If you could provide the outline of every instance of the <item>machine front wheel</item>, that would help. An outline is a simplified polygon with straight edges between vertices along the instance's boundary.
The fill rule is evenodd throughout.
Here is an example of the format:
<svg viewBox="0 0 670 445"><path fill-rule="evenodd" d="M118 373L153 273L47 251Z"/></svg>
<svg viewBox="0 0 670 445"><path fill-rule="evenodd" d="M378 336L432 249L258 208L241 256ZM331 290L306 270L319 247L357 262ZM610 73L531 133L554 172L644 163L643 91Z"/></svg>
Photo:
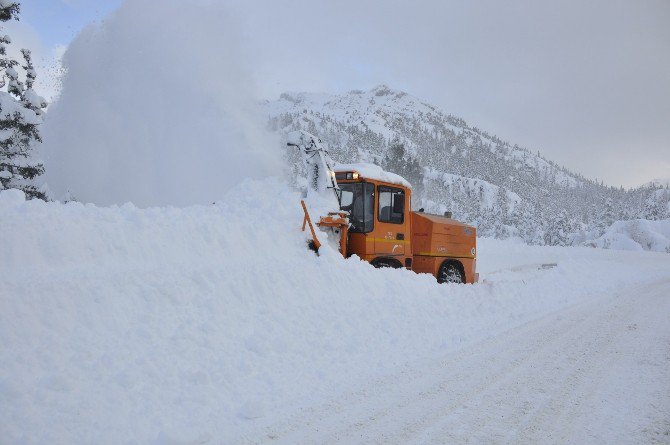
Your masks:
<svg viewBox="0 0 670 445"><path fill-rule="evenodd" d="M402 268L402 264L397 260L389 258L378 258L374 260L370 263L376 268L393 268L395 269Z"/></svg>

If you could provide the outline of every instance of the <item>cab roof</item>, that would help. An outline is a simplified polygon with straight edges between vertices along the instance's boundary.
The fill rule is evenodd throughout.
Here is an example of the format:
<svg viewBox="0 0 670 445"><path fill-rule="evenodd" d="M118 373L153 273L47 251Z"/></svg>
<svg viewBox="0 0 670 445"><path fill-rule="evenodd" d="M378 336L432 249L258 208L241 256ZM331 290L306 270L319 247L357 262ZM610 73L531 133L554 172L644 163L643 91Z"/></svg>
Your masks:
<svg viewBox="0 0 670 445"><path fill-rule="evenodd" d="M374 164L368 163L361 163L343 164L337 163L334 167L334 172L357 172L360 176L360 177L404 186L411 189L412 187L409 182L399 175L385 171L380 167Z"/></svg>

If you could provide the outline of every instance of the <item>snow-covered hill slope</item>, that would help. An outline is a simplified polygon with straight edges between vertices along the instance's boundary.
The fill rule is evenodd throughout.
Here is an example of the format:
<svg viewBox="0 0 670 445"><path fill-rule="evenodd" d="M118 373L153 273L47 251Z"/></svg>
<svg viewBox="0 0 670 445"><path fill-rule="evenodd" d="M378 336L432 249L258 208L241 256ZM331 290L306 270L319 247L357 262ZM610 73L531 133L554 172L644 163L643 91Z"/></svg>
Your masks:
<svg viewBox="0 0 670 445"><path fill-rule="evenodd" d="M625 190L607 186L574 173L546 159L539 154L510 143L468 124L463 120L409 94L382 85L367 91L353 91L343 94L299 93L283 93L278 100L263 103L271 129L281 133L301 129L316 134L330 146L333 157L342 162L370 162L389 165L389 169L407 176L407 180L426 191L418 194L424 201L416 205L436 212L446 207L459 219L477 225L480 234L499 237L518 236L533 244L568 245L574 238L571 234L586 230L595 230L599 236L613 221L639 218L660 219L670 217L670 191L658 182L632 190ZM390 149L399 145L404 147L404 158L415 160L420 167L414 171L395 171L396 152ZM421 175L421 167L430 173Z"/></svg>
<svg viewBox="0 0 670 445"><path fill-rule="evenodd" d="M377 270L355 258L345 260L325 246L319 258L305 248L304 234L299 231L302 215L298 196L279 180L245 181L215 205L174 208L99 207L74 203L27 201L15 190L0 193L0 425L2 444L85 443L153 443L158 444L239 443L263 433L265 427L373 379L396 372L408 363L416 365L569 305L603 297L625 286L669 276L670 255L645 252L619 252L588 248L533 247L491 239L480 239L478 265L482 280L476 285L438 285L432 277L403 270ZM541 264L556 262L558 267L543 269Z"/></svg>
<svg viewBox="0 0 670 445"><path fill-rule="evenodd" d="M264 103L274 129L284 128L301 120L313 132L328 142L335 142L334 147L339 153L344 147L345 155L352 157L362 157L366 160L378 160L384 155L387 143L397 136L403 139L410 153L424 160L433 155L427 151L451 148L451 142L460 142L461 156L468 157L468 149L478 153L481 149L474 142L485 145L489 152L514 165L516 169L533 168L545 174L554 183L573 187L583 184L580 179L537 155L517 146L512 147L507 143L476 128L468 126L462 119L447 114L436 107L404 92L393 90L384 84L367 91L355 90L342 95L319 93L283 93L278 101ZM435 144L431 147L426 146L421 139L426 136ZM362 142L359 132L365 135ZM415 137L406 137L413 132Z"/></svg>

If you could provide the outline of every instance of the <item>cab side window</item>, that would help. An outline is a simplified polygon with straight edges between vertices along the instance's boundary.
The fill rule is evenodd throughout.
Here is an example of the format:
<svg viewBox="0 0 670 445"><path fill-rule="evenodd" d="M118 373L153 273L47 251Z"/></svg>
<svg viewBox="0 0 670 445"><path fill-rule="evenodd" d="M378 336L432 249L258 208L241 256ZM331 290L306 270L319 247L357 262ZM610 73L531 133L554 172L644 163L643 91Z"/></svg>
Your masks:
<svg viewBox="0 0 670 445"><path fill-rule="evenodd" d="M404 191L401 189L393 188L385 186L379 186L378 189L379 200L378 215L378 221L397 224L402 224L404 221L405 197Z"/></svg>

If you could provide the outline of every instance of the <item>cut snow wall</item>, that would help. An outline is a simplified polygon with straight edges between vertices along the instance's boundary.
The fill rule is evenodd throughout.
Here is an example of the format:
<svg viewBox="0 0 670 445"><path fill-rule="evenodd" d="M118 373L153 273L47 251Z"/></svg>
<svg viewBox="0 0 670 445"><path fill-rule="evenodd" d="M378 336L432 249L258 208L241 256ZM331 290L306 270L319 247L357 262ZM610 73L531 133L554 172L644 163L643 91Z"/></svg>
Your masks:
<svg viewBox="0 0 670 445"><path fill-rule="evenodd" d="M433 276L400 269L376 269L354 257L345 260L325 243L318 257L306 248L298 194L277 180L246 181L215 205L142 209L129 205L105 207L26 200L19 190L2 191L0 198L0 331L0 442L10 444L113 443L165 444L267 442L267 426L339 397L374 379L440 360L445 354L562 308L602 297L633 284L669 278L670 256L664 254L608 251L602 249L531 247L506 241L478 240L480 283L475 285L437 284ZM558 263L556 268L541 270L542 263ZM259 432L264 440L252 440Z"/></svg>

